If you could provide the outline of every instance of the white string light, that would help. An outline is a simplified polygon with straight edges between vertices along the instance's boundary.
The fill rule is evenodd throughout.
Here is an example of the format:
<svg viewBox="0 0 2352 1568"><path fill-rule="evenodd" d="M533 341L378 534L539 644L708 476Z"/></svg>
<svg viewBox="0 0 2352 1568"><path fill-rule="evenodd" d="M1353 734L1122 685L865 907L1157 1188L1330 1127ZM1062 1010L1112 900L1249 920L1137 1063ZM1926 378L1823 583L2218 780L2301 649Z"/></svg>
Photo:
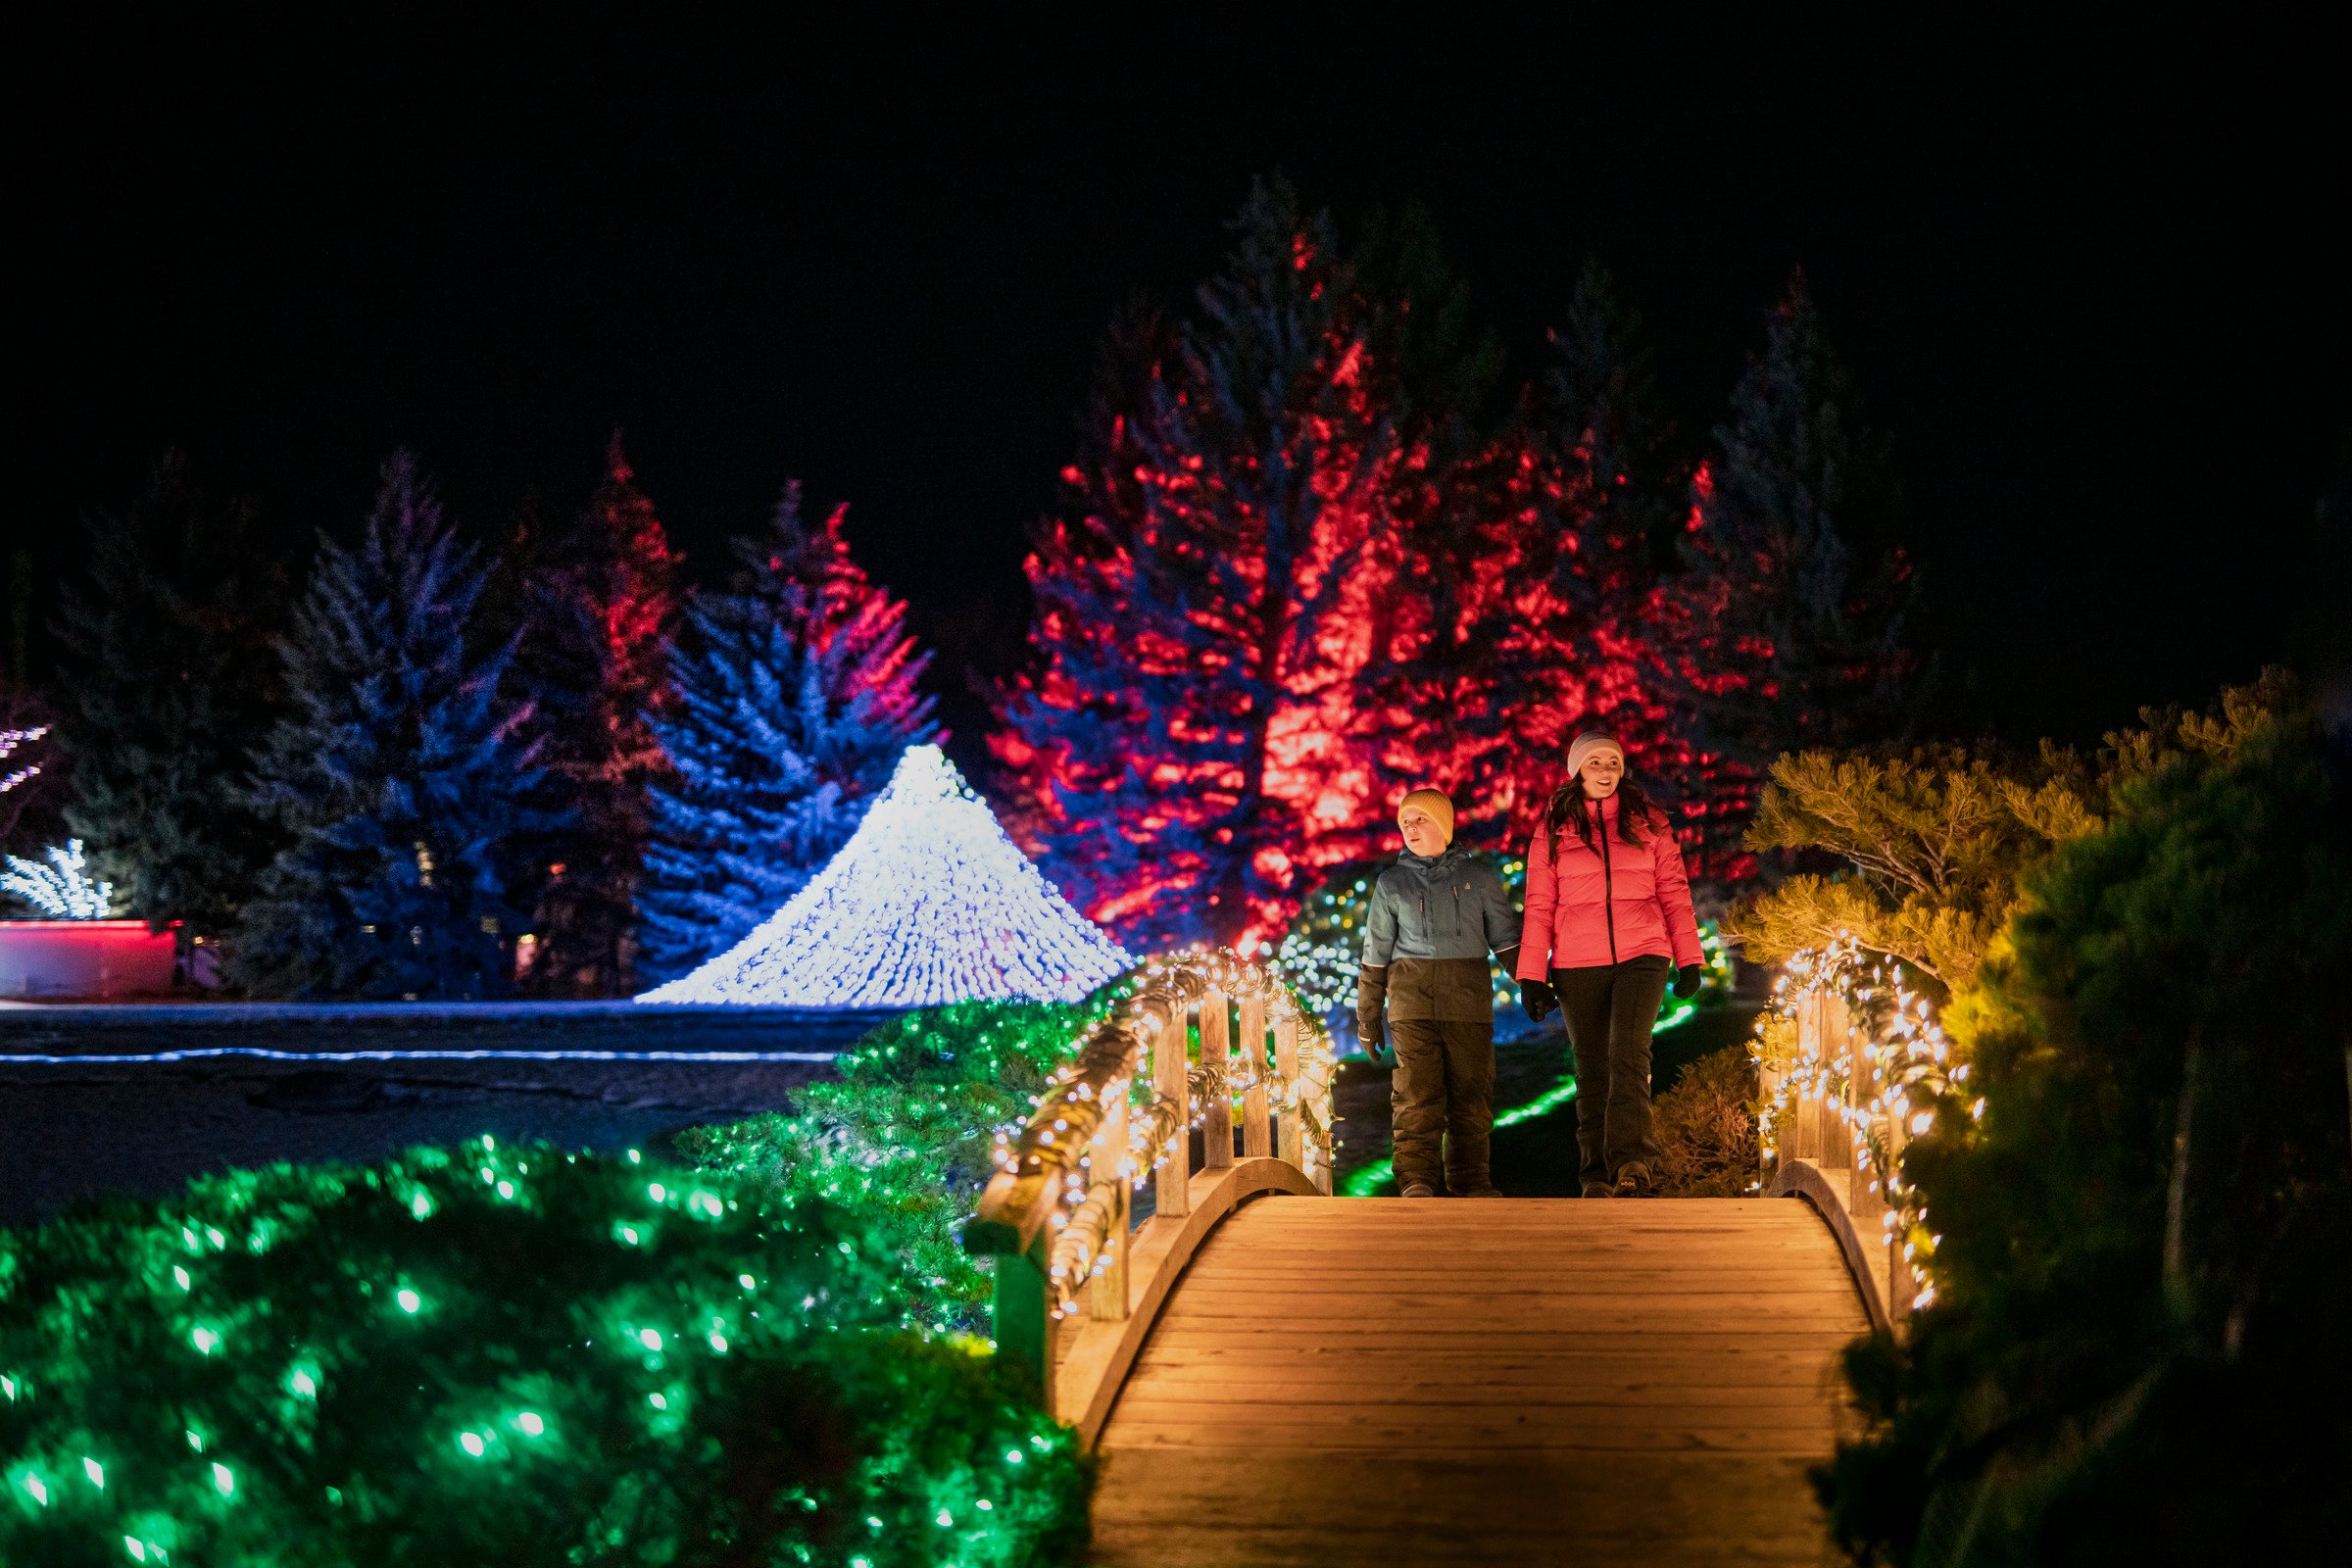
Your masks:
<svg viewBox="0 0 2352 1568"><path fill-rule="evenodd" d="M14 855L7 856L8 870L0 873L0 888L19 896L49 915L74 920L104 919L112 912L113 889L111 882L93 881L85 875L82 841L75 839L63 848L52 846L46 853L49 863L45 865Z"/></svg>
<svg viewBox="0 0 2352 1568"><path fill-rule="evenodd" d="M1923 1198L1902 1175L1896 1147L1933 1129L1936 1102L1965 1095L1971 1067L1953 1062L1951 1047L1928 1002L1910 990L1897 963L1866 951L1847 931L1829 944L1790 956L1776 985L1770 1011L1775 1034L1796 1042L1785 1061L1770 1058L1765 1030L1759 1029L1755 1061L1778 1079L1761 1119L1762 1151L1767 1161L1780 1159L1773 1129L1779 1116L1802 1101L1815 1103L1848 1143L1855 1167L1886 1207L1881 1224L1890 1239L1901 1237L1903 1257L1912 1277L1914 1310L1931 1303L1936 1290L1927 1270L1935 1243ZM1809 1039L1796 1022L1805 1005L1832 995L1844 1000L1853 1025L1831 1040L1825 1030ZM1970 1120L1982 1118L1985 1103L1981 1097L1964 1102Z"/></svg>
<svg viewBox="0 0 2352 1568"><path fill-rule="evenodd" d="M810 882L736 946L686 976L639 996L639 1003L852 1007L914 1007L994 999L1077 1002L1129 967L1133 960L1046 882L936 745L910 746L849 843Z"/></svg>

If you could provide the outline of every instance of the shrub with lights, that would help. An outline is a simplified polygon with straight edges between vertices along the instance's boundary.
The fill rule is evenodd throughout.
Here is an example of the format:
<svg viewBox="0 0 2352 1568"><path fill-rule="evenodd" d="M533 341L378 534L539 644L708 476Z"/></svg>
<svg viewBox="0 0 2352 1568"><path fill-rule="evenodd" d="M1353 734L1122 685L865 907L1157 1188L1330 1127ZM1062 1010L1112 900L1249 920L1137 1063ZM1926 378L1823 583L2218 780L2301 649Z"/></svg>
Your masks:
<svg viewBox="0 0 2352 1568"><path fill-rule="evenodd" d="M0 1240L0 1561L66 1564L597 1563L912 1565L1046 1564L1072 1560L1085 1535L1086 1460L971 1342L906 1332L932 1281L908 1275L892 1219L725 1172L500 1146L487 1139L367 1166L288 1167L204 1179L165 1203L112 1203Z"/></svg>
<svg viewBox="0 0 2352 1568"><path fill-rule="evenodd" d="M995 1168L996 1136L1024 1122L1054 1070L1106 1008L1126 993L1122 984L1088 1004L971 1003L914 1012L884 1025L837 1061L839 1078L799 1091L800 1114L761 1116L733 1126L690 1131L680 1141L689 1152L711 1168L738 1173L777 1197L852 1205L866 1220L869 1236L894 1252L908 1284L904 1302L906 1325L934 1331L985 1329L992 1287L985 1260L966 1253L956 1234Z"/></svg>

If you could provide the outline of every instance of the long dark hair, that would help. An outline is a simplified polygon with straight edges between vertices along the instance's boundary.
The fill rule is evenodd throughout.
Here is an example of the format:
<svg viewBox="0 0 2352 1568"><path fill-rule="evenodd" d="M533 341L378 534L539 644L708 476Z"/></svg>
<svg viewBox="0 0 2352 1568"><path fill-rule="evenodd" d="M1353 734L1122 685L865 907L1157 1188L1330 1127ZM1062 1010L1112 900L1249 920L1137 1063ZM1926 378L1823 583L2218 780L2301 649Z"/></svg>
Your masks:
<svg viewBox="0 0 2352 1568"><path fill-rule="evenodd" d="M1549 836L1549 856L1556 861L1562 831L1572 828L1588 850L1595 848L1600 819L1592 800L1585 795L1580 778L1572 776L1556 789L1544 816L1544 829ZM1620 803L1618 825L1622 842L1638 846L1646 842L1640 829L1653 832L1664 825L1663 813L1651 804L1643 790L1629 776L1621 781L1613 795Z"/></svg>

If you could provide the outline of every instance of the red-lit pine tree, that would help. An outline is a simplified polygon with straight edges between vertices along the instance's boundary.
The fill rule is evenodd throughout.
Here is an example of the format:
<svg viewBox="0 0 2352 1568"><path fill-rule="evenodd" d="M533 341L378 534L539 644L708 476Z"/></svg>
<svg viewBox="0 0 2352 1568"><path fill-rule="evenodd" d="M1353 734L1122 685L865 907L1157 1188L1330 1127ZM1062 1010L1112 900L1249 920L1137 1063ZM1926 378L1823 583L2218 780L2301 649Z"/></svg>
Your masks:
<svg viewBox="0 0 2352 1568"><path fill-rule="evenodd" d="M1400 589L1408 542L1398 501L1427 460L1396 418L1393 367L1378 356L1374 322L1325 214L1306 214L1285 182L1259 183L1234 223L1235 246L1181 325L1139 315L1116 327L1085 420L1080 459L1064 471L1071 505L1040 530L1026 568L1036 599L1032 669L1004 691L993 751L1014 785L1017 824L1085 911L1145 947L1203 938L1251 946L1273 939L1322 866L1361 857L1374 847L1392 784L1383 766L1413 715L1378 698L1376 674L1410 651L1428 612Z"/></svg>
<svg viewBox="0 0 2352 1568"><path fill-rule="evenodd" d="M679 614L678 564L652 501L640 490L616 430L609 446L605 478L575 524L549 540L530 577L529 628L522 645L540 721L540 760L570 821L548 845L536 923L532 988L553 995L621 995L633 988L634 901L652 819L650 786L666 769L662 752L648 719L667 703L668 657Z"/></svg>

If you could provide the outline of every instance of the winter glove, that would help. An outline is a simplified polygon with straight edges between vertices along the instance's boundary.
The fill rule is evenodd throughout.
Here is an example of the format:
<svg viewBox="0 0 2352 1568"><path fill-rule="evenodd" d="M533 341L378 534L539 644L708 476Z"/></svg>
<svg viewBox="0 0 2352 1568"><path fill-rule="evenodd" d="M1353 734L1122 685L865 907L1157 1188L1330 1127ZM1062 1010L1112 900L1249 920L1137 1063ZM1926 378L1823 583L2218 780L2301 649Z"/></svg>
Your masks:
<svg viewBox="0 0 2352 1568"><path fill-rule="evenodd" d="M1539 1024L1557 1006L1557 999L1552 987L1544 980L1521 980L1520 995L1523 1007L1531 1022Z"/></svg>
<svg viewBox="0 0 2352 1568"><path fill-rule="evenodd" d="M1395 1054L1389 1049L1385 1020L1385 1000L1388 977L1387 966L1368 966L1359 971L1357 1005L1358 1039L1366 1054L1376 1065L1393 1069L1396 1065Z"/></svg>
<svg viewBox="0 0 2352 1568"><path fill-rule="evenodd" d="M1672 987L1673 995L1679 999L1688 1000L1697 995L1701 987L1705 972L1701 964L1687 964L1679 967Z"/></svg>

